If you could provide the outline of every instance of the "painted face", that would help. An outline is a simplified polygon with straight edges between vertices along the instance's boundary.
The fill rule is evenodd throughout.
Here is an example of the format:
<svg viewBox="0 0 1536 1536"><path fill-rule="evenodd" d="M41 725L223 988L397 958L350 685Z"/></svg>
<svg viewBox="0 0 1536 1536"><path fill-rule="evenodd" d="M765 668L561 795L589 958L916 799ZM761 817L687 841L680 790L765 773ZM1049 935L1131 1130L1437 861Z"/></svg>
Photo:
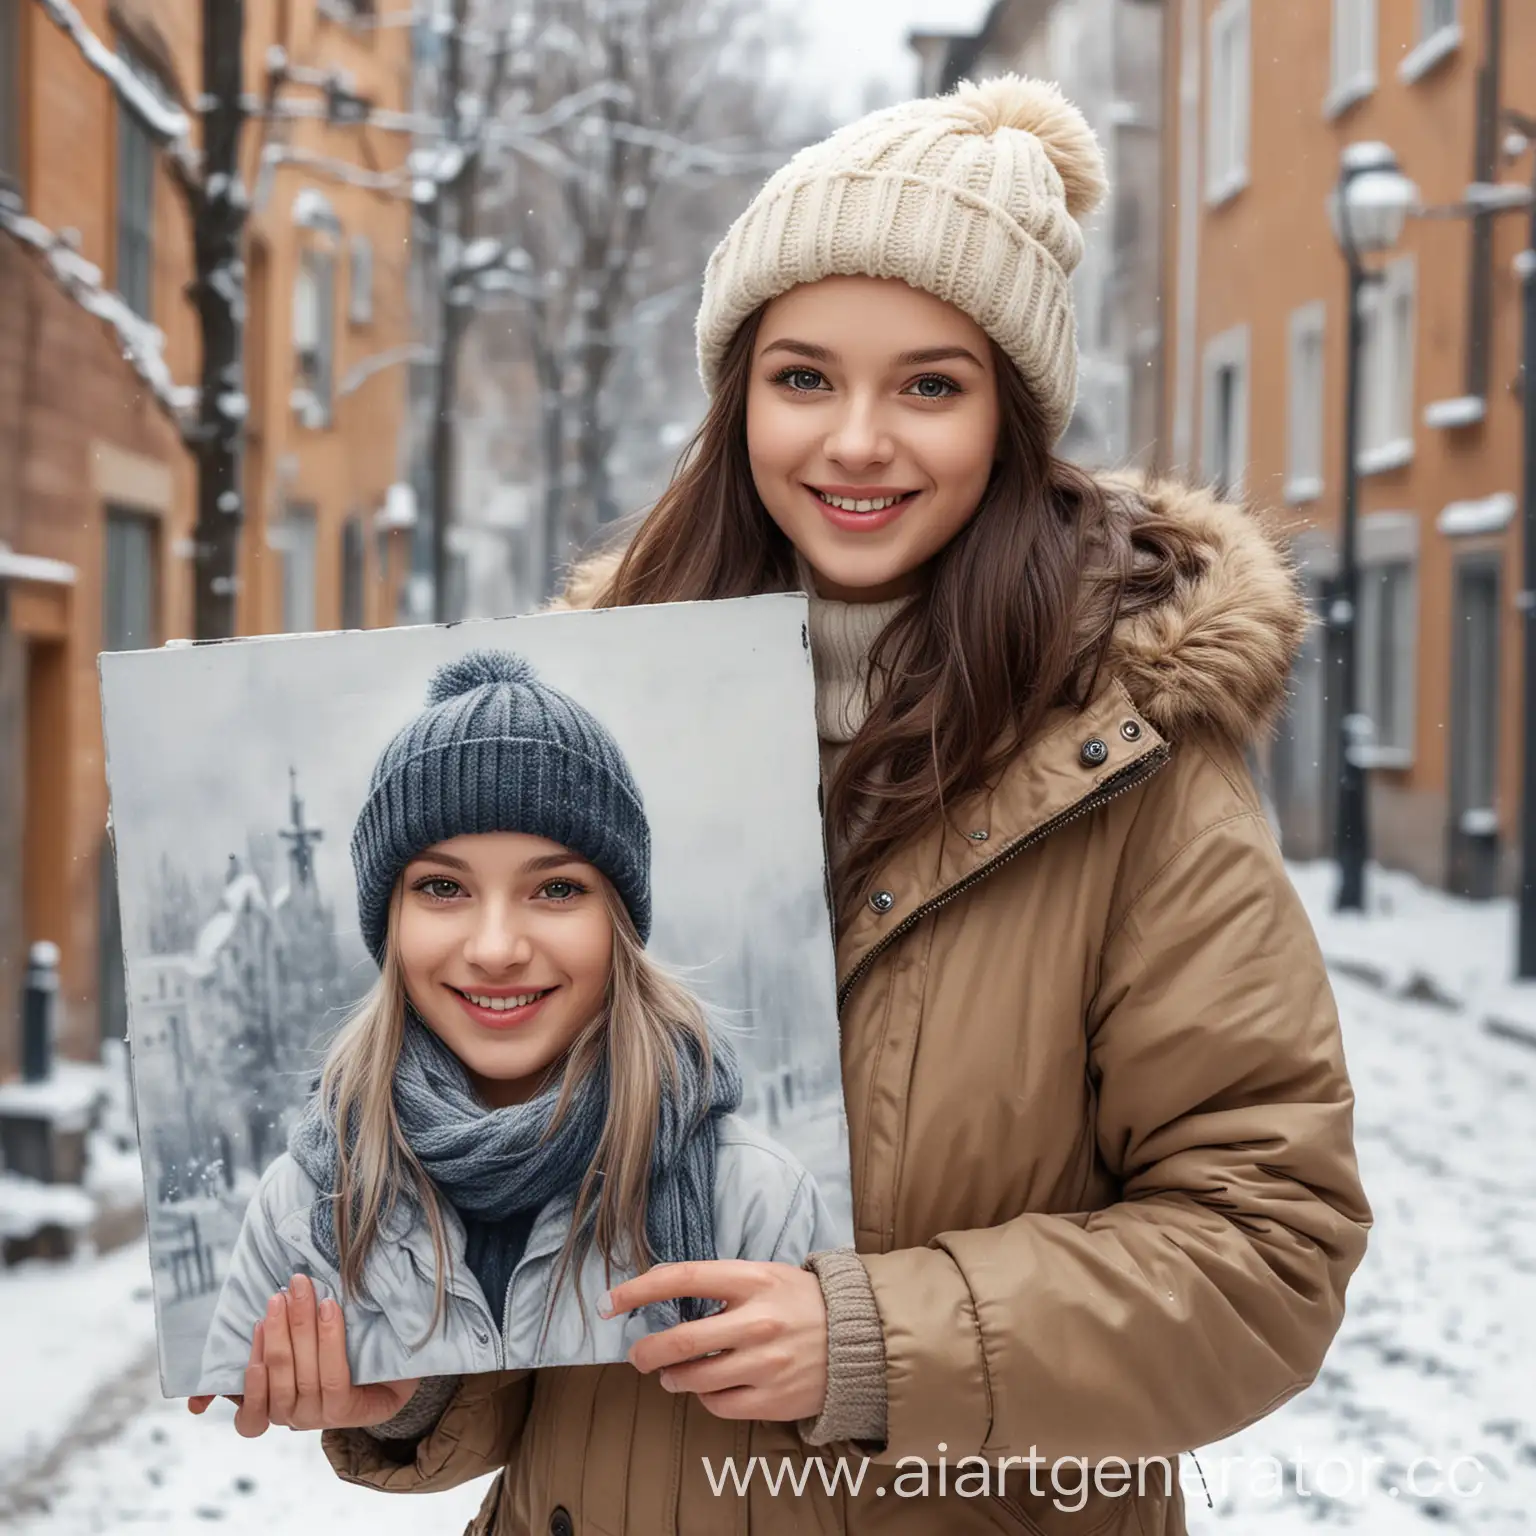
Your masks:
<svg viewBox="0 0 1536 1536"><path fill-rule="evenodd" d="M747 401L747 445L756 489L769 514L810 566L822 596L850 601L880 601L910 591L924 565L971 519L987 486L996 453L999 413L995 368L987 335L963 312L899 281L864 277L833 277L795 289L768 304L759 328Z"/></svg>
<svg viewBox="0 0 1536 1536"><path fill-rule="evenodd" d="M423 852L406 867L395 935L408 995L424 1021L458 1057L490 1107L522 1102L538 1091L544 1070L558 1060L604 1005L612 961L613 933L599 872L559 844L526 834L494 833L455 837Z"/></svg>

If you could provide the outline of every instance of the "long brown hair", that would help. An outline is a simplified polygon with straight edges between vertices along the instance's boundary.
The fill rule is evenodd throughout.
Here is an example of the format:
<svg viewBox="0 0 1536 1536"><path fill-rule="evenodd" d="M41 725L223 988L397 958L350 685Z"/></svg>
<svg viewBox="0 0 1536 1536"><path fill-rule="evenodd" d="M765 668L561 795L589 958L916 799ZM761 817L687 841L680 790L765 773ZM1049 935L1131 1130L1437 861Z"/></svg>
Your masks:
<svg viewBox="0 0 1536 1536"><path fill-rule="evenodd" d="M845 850L833 877L837 911L845 920L883 862L961 798L987 785L1054 707L1086 705L1103 666L1116 621L1167 600L1181 578L1199 569L1199 555L1183 529L1052 453L1044 414L1011 360L993 345L1000 419L995 470L973 517L925 568L923 592L886 627L871 652L871 710L833 776L825 808L834 843ZM598 603L611 606L722 598L782 589L793 583L794 552L756 494L747 447L746 406L761 310L740 328L723 363L720 385L670 485L640 525Z"/></svg>

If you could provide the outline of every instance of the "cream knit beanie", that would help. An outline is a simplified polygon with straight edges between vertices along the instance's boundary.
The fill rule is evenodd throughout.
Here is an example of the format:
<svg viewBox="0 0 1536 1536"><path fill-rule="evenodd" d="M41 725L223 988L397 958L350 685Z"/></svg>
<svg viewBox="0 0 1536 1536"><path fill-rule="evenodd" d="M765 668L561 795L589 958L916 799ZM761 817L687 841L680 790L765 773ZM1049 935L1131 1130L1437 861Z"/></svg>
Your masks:
<svg viewBox="0 0 1536 1536"><path fill-rule="evenodd" d="M1076 400L1077 350L1070 276L1083 254L1079 221L1096 207L1107 189L1100 145L1078 110L1050 83L1010 75L875 112L797 154L769 180L711 255L696 326L700 371L706 390L713 394L723 358L739 326L757 307L799 285L837 274L897 278L968 313L1011 359L1048 415L1054 440L1067 428Z"/></svg>

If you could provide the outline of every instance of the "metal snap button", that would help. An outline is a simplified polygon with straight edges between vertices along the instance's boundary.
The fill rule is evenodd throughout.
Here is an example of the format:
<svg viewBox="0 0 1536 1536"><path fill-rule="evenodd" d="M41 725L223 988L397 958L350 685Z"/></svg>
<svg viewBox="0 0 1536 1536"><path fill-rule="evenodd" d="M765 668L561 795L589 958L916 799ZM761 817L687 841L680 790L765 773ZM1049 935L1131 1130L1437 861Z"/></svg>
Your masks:
<svg viewBox="0 0 1536 1536"><path fill-rule="evenodd" d="M557 1506L550 1515L549 1526L550 1536L575 1536L575 1528L573 1520L568 1511L562 1506Z"/></svg>
<svg viewBox="0 0 1536 1536"><path fill-rule="evenodd" d="M478 1343L484 1345L489 1343L489 1335L482 1331L476 1329L475 1336Z"/></svg>
<svg viewBox="0 0 1536 1536"><path fill-rule="evenodd" d="M869 905L875 911L882 914L887 913L894 907L895 901L894 895L890 891L880 890L872 894L869 899Z"/></svg>
<svg viewBox="0 0 1536 1536"><path fill-rule="evenodd" d="M971 831L968 835L971 840L978 842L983 842L989 839L989 830L981 829Z"/></svg>
<svg viewBox="0 0 1536 1536"><path fill-rule="evenodd" d="M1134 720L1126 720L1120 728L1121 735L1128 741L1134 741L1140 738L1142 731L1140 724Z"/></svg>
<svg viewBox="0 0 1536 1536"><path fill-rule="evenodd" d="M1085 766L1094 767L1102 765L1107 759L1109 755L1109 749L1103 739L1091 738L1082 745L1080 753L1080 760Z"/></svg>

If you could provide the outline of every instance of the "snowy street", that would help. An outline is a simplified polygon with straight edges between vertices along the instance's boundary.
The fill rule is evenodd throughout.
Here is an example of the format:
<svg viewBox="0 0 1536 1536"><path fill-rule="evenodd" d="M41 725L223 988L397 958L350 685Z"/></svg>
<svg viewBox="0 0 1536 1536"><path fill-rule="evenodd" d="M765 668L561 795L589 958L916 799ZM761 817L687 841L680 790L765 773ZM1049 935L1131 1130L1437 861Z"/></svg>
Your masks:
<svg viewBox="0 0 1536 1536"><path fill-rule="evenodd" d="M1485 1030L1476 1011L1450 1006L1469 964L1481 965L1483 992L1502 987L1508 903L1471 908L1393 880L1381 883L1392 912L1343 924L1326 911L1327 870L1314 866L1296 872L1328 954L1346 956L1335 982L1356 1091L1358 1152L1377 1220L1368 1256L1350 1291L1348 1317L1317 1383L1299 1398L1231 1441L1204 1449L1184 1472L1193 1535L1296 1536L1320 1527L1385 1536L1451 1530L1502 1536L1536 1527L1536 1090L1536 1047ZM9 1390L0 1396L0 1530L60 1536L145 1528L180 1536L216 1525L234 1533L310 1529L457 1532L479 1504L480 1486L420 1500L376 1497L335 1480L312 1437L276 1430L257 1443L238 1439L223 1405L199 1421L157 1394L144 1251L139 1245L95 1263L0 1272L0 1346ZM1422 1001L1391 995L1410 983L1417 967L1428 970Z"/></svg>

